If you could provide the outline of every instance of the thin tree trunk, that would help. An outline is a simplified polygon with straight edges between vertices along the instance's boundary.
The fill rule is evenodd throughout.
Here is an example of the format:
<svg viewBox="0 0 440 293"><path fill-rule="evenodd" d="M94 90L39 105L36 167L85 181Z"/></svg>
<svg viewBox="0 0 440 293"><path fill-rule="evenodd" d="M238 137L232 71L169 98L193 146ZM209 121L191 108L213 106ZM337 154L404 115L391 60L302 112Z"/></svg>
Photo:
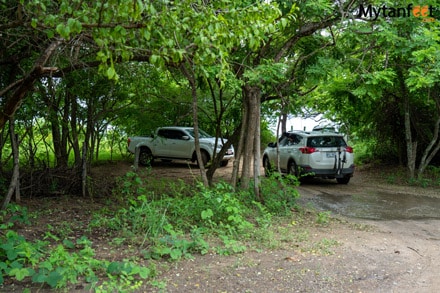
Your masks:
<svg viewBox="0 0 440 293"><path fill-rule="evenodd" d="M287 113L284 113L285 109L282 109L283 113L282 113L280 118L281 122L281 127L282 133L283 133L287 132L287 115L288 117Z"/></svg>
<svg viewBox="0 0 440 293"><path fill-rule="evenodd" d="M440 149L439 131L440 129L440 117L439 117L436 122L434 129L434 134L429 145L426 148L421 159L418 170L418 177L420 178L431 161L439 151Z"/></svg>
<svg viewBox="0 0 440 293"><path fill-rule="evenodd" d="M244 151L244 146L246 138L246 133L248 125L248 111L247 107L243 107L243 111L242 124L240 128L240 136L238 145L235 151L235 158L233 164L233 169L231 179L231 185L235 188L237 187L239 179L240 169L243 151Z"/></svg>
<svg viewBox="0 0 440 293"><path fill-rule="evenodd" d="M9 126L11 143L14 161L13 168L13 172L11 180L8 191L6 195L2 204L2 210L6 209L9 204L13 194L15 193L16 202L20 202L19 176L19 153L17 139L15 134L14 125L14 118L9 119Z"/></svg>
<svg viewBox="0 0 440 293"><path fill-rule="evenodd" d="M186 77L190 83L192 96L193 100L192 102L193 120L194 134L196 154L203 184L208 187L209 185L201 152L200 147L199 135L198 118L198 102L196 82L193 71L189 72L183 63L180 67L182 72ZM187 63L191 66L190 62ZM213 155L212 153L208 155Z"/></svg>
<svg viewBox="0 0 440 293"><path fill-rule="evenodd" d="M87 144L85 141L83 144L82 150L83 148L82 163L81 181L82 183L82 195L84 198L87 194Z"/></svg>
<svg viewBox="0 0 440 293"><path fill-rule="evenodd" d="M255 118L256 122L256 128L254 140L254 192L256 199L263 203L263 199L260 192L260 166L261 158L260 135L260 97L258 96L256 100L255 106L256 116Z"/></svg>
<svg viewBox="0 0 440 293"><path fill-rule="evenodd" d="M398 68L397 72L398 78L400 84L400 88L401 94L403 98L404 126L406 147L408 178L414 178L415 174L416 165L417 145L417 141L413 141L411 125L410 97L408 92L406 86L401 69L402 68Z"/></svg>
<svg viewBox="0 0 440 293"><path fill-rule="evenodd" d="M74 165L75 167L79 167L81 163L81 153L79 143L78 133L77 126L77 110L78 106L76 100L76 98L68 92L67 95L71 110L70 121L70 125L71 137L72 141L71 142L74 153Z"/></svg>

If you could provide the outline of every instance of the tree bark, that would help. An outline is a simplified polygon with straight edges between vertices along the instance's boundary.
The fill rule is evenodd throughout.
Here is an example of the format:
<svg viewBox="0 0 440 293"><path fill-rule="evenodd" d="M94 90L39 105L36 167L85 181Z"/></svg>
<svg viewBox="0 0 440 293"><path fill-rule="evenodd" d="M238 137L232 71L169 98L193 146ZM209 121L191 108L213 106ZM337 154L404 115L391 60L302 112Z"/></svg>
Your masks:
<svg viewBox="0 0 440 293"><path fill-rule="evenodd" d="M26 95L33 87L35 83L43 74L57 70L57 68L51 68L44 67L52 55L62 42L61 39L57 39L51 43L41 55L35 63L33 67L25 78L13 85L13 87L7 88L7 91L2 91L1 96L6 96L7 92L15 88L15 90L9 97L4 105L0 110L0 129L4 127L9 118L13 116L16 111L20 106L23 100Z"/></svg>
<svg viewBox="0 0 440 293"><path fill-rule="evenodd" d="M204 186L208 187L209 183L207 178L200 148L199 134L198 119L198 100L196 82L193 70L190 72L183 63L180 67L182 72L189 82L191 89L192 96L193 100L192 101L193 121L195 145L197 159L200 170L202 181ZM192 65L188 62L190 67ZM214 154L208 154L211 156Z"/></svg>
<svg viewBox="0 0 440 293"><path fill-rule="evenodd" d="M16 201L20 202L19 176L19 152L17 140L15 133L14 126L14 120L12 117L9 121L9 126L11 143L14 161L13 168L13 172L11 180L8 191L6 195L2 204L2 210L6 209L9 204L13 194L15 193Z"/></svg>
<svg viewBox="0 0 440 293"><path fill-rule="evenodd" d="M416 165L417 145L417 141L414 141L412 135L411 121L410 96L408 91L406 87L405 81L403 75L402 68L398 68L397 71L398 80L400 85L400 92L403 99L404 126L406 148L407 164L408 178L414 178L415 174Z"/></svg>
<svg viewBox="0 0 440 293"><path fill-rule="evenodd" d="M419 164L418 173L418 178L421 178L426 168L430 163L431 161L436 155L440 150L440 99L437 95L437 97L435 97L437 112L437 120L434 127L433 136L430 142L427 147L426 147Z"/></svg>
<svg viewBox="0 0 440 293"><path fill-rule="evenodd" d="M246 121L242 121L246 131L246 135L243 138L243 163L241 177L241 188L248 189L249 187L252 167L251 169L252 162L254 162L254 178L260 174L259 170L255 164L255 158L256 154L260 160L259 146L255 146L256 140L255 136L260 136L259 129L257 126L260 122L259 118L260 108L260 89L255 86L245 85L243 89L244 108L247 110Z"/></svg>

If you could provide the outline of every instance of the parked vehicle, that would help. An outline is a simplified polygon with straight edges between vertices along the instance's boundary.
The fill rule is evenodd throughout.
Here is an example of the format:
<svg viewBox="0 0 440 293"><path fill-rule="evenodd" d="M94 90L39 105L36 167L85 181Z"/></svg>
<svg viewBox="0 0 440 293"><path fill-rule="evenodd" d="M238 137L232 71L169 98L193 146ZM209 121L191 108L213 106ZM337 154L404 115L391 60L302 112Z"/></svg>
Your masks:
<svg viewBox="0 0 440 293"><path fill-rule="evenodd" d="M140 149L139 163L142 165L150 165L154 159L161 159L165 161L180 160L188 160L192 162L198 161L195 149L194 128L190 127L183 127L172 126L159 128L150 136L137 136L128 138L128 152L135 153L136 147ZM219 153L224 144L227 140L219 138L217 142L216 150L214 150L216 138L211 136L202 130L199 130L199 135L200 147L203 163L206 166L208 162L212 159L213 155ZM227 151L221 162L221 166L226 166L230 160L234 158L234 149L232 145Z"/></svg>
<svg viewBox="0 0 440 293"><path fill-rule="evenodd" d="M337 133L316 131L309 132L299 131L285 132L279 139L277 143L269 143L263 154L263 164L266 176L278 169L283 173L291 174L300 177L304 176L311 177L318 177L330 179L336 179L338 183L347 184L353 175L355 169L353 152L353 148L347 145L343 135ZM277 153L279 153L279 168L278 167Z"/></svg>

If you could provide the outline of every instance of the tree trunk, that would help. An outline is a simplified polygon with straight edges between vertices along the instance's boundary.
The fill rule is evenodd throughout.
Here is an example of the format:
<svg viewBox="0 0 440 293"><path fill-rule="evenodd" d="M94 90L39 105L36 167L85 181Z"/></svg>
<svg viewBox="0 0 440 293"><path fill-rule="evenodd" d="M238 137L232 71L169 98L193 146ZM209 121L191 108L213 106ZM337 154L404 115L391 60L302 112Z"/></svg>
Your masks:
<svg viewBox="0 0 440 293"><path fill-rule="evenodd" d="M209 184L205 170L205 166L204 165L200 148L199 134L198 119L198 102L196 82L193 71L189 72L183 63L180 67L182 72L189 82L191 89L192 96L193 100L192 102L193 120L194 134L196 154L199 167L203 184L208 188ZM192 65L188 62L190 67ZM208 154L211 156L212 154Z"/></svg>
<svg viewBox="0 0 440 293"><path fill-rule="evenodd" d="M287 132L287 117L288 117L287 113L282 113L280 118L281 122L281 130L282 132L280 133L284 133ZM284 109L281 111L285 111Z"/></svg>
<svg viewBox="0 0 440 293"><path fill-rule="evenodd" d="M439 137L440 125L440 101L438 106L439 112L439 116L437 119L434 129L433 136L429 144L426 148L423 154L419 164L418 173L419 180L422 176L426 168L430 163L432 159L436 156L440 149L440 141Z"/></svg>
<svg viewBox="0 0 440 293"><path fill-rule="evenodd" d="M254 140L254 192L255 196L258 201L263 202L263 199L260 192L260 166L261 158L260 135L260 98L258 94L254 107L254 110L256 115L255 120L256 122L256 126Z"/></svg>
<svg viewBox="0 0 440 293"><path fill-rule="evenodd" d="M3 149L6 141L5 134L5 128L1 128L0 131L0 163L1 163L3 158L2 153L3 155ZM3 164L0 164L0 175L3 171Z"/></svg>
<svg viewBox="0 0 440 293"><path fill-rule="evenodd" d="M260 91L259 87L246 85L243 89L244 108L247 110L246 120L243 124L246 130L244 137L242 137L243 141L243 164L241 176L241 188L245 189L249 189L252 168L251 167L253 161L255 165L255 160L260 158L259 148L255 144L258 139L256 140L255 136L260 135L259 130L260 116L259 118L260 108ZM254 165L253 172L254 170L254 181L260 174L259 169ZM255 195L259 197L259 193ZM257 155L257 158L252 158Z"/></svg>
<svg viewBox="0 0 440 293"><path fill-rule="evenodd" d="M242 154L243 154L246 136L248 124L248 107L244 106L243 108L242 123L241 122L239 141L237 148L235 150L235 158L233 164L233 169L231 179L231 185L235 188L238 186L240 170L242 158ZM247 99L243 98L243 105L246 105L245 100Z"/></svg>
<svg viewBox="0 0 440 293"><path fill-rule="evenodd" d="M13 165L13 173L9 187L8 192L5 197L1 207L3 210L6 209L9 204L13 194L15 193L16 202L20 202L19 176L19 152L17 140L15 133L14 126L14 118L9 119L9 126L11 143L13 155L14 164Z"/></svg>
<svg viewBox="0 0 440 293"><path fill-rule="evenodd" d="M88 192L87 183L87 144L85 141L83 144L82 150L83 148L82 155L82 168L81 172L82 192L82 196L84 197L86 196Z"/></svg>
<svg viewBox="0 0 440 293"><path fill-rule="evenodd" d="M401 68L398 68L397 72L398 78L400 85L400 91L403 98L404 125L406 149L407 162L407 166L408 176L410 179L415 177L416 162L417 148L417 141L413 141L411 124L410 97L409 93L407 89Z"/></svg>
<svg viewBox="0 0 440 293"><path fill-rule="evenodd" d="M414 142L412 138L411 125L410 116L410 112L409 99L406 95L405 100L405 104L404 109L405 107L404 118L405 132L405 136L407 155L407 164L408 174L409 178L414 178L415 176L415 172L417 148L417 142Z"/></svg>
<svg viewBox="0 0 440 293"><path fill-rule="evenodd" d="M74 166L78 168L81 164L81 153L79 143L78 133L77 126L77 112L78 106L76 100L76 98L68 91L66 94L67 99L66 100L70 106L71 111L70 112L70 123L71 139L71 143L74 153Z"/></svg>

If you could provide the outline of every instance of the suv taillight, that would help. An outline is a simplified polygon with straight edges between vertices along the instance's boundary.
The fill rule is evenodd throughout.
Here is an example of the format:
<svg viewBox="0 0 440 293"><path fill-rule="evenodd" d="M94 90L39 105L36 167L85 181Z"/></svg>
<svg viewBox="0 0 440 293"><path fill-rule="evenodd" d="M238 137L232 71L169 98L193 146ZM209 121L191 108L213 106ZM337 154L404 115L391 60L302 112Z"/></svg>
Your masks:
<svg viewBox="0 0 440 293"><path fill-rule="evenodd" d="M302 147L298 149L302 152L300 153L307 154L311 154L317 151L317 149L313 147Z"/></svg>
<svg viewBox="0 0 440 293"><path fill-rule="evenodd" d="M353 148L349 146L348 146L346 147L345 148L346 152L351 153L353 153Z"/></svg>
<svg viewBox="0 0 440 293"><path fill-rule="evenodd" d="M127 146L129 146L131 141L131 139L129 137L127 140Z"/></svg>

